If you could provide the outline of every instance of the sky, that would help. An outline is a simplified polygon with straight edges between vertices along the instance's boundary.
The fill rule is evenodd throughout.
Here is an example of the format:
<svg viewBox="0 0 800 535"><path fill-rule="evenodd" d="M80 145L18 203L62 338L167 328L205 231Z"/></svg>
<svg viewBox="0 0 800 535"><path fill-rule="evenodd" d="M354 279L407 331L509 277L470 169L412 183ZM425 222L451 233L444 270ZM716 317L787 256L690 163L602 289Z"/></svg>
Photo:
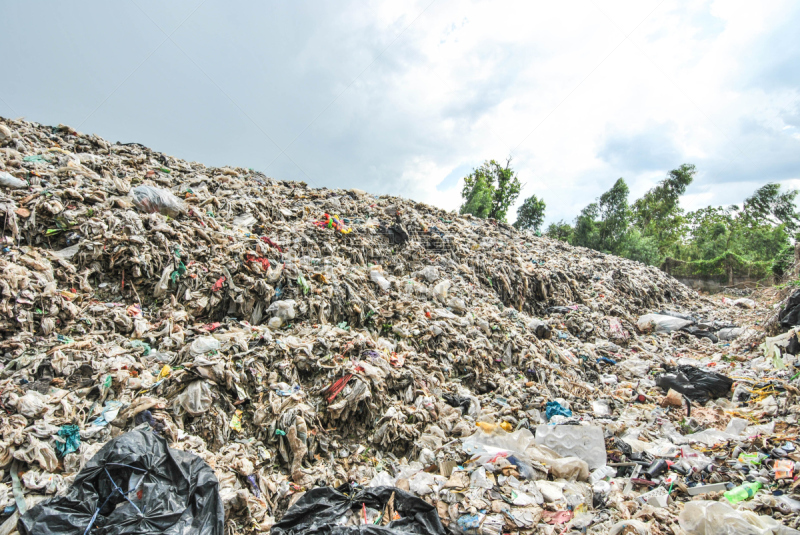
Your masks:
<svg viewBox="0 0 800 535"><path fill-rule="evenodd" d="M124 0L120 2L2 2L0 18L9 22L0 34L4 76L0 77L0 115L54 125L61 123L114 141L142 143L166 154L215 166L230 165L252 168L278 179L301 180L318 187L363 189L376 194L398 195L457 210L464 176L486 159L510 160L524 186L516 206L533 193L547 202L546 223L573 219L581 209L624 176L635 200L681 163L695 163L699 172L681 202L685 209L739 203L767 181L800 189L800 1L575 0L571 2L439 0L408 1L254 2Z"/></svg>

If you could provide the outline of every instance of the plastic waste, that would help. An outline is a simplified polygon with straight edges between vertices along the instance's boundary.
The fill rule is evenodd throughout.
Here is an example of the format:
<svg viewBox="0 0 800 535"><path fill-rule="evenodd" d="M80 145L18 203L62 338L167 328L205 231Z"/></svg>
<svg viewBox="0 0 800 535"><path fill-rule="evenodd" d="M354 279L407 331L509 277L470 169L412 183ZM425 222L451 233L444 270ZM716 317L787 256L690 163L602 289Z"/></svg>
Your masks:
<svg viewBox="0 0 800 535"><path fill-rule="evenodd" d="M16 189L25 188L29 187L26 181L19 179L15 177L9 173L4 171L0 171L0 186Z"/></svg>
<svg viewBox="0 0 800 535"><path fill-rule="evenodd" d="M562 406L559 402L555 401L549 401L546 405L546 419L549 421L552 417L557 415L567 417L572 417L572 411Z"/></svg>
<svg viewBox="0 0 800 535"><path fill-rule="evenodd" d="M583 460L587 463L590 470L596 469L605 466L607 461L603 431L599 426L575 425L540 425L536 427L535 444L546 446L561 455L567 457L576 457Z"/></svg>
<svg viewBox="0 0 800 535"><path fill-rule="evenodd" d="M752 483L745 483L735 488L724 493L725 498L732 504L734 505L742 501L752 498L762 486L762 482L754 482Z"/></svg>
<svg viewBox="0 0 800 535"><path fill-rule="evenodd" d="M221 346L221 342L212 336L205 336L197 338L193 341L190 347L190 353L195 356L202 355L214 351L218 351Z"/></svg>
<svg viewBox="0 0 800 535"><path fill-rule="evenodd" d="M180 395L176 399L179 405L191 416L198 416L207 412L210 407L213 400L209 386L205 380L198 380L190 383Z"/></svg>
<svg viewBox="0 0 800 535"><path fill-rule="evenodd" d="M370 279L376 284L384 291L388 291L391 287L391 283L387 280L379 269L372 269L370 272Z"/></svg>
<svg viewBox="0 0 800 535"><path fill-rule="evenodd" d="M175 218L182 214L185 210L184 204L174 195L170 191L152 186L145 185L141 185L131 190L134 205L141 211L147 213L159 213L163 215Z"/></svg>
<svg viewBox="0 0 800 535"><path fill-rule="evenodd" d="M742 510L736 510L724 502L704 501L688 501L678 517L680 527L689 535L778 535L784 533L785 528L776 520L768 516L758 515L750 511Z"/></svg>
<svg viewBox="0 0 800 535"><path fill-rule="evenodd" d="M658 333L663 332L670 332L675 330L679 330L693 324L695 321L665 315L655 314L647 314L640 317L637 321L637 328L642 332L649 332L653 331Z"/></svg>
<svg viewBox="0 0 800 535"><path fill-rule="evenodd" d="M166 533L184 533L187 526L192 526L191 532L201 535L223 535L224 513L217 480L212 469L200 458L194 454L169 448L165 439L146 429L137 429L110 441L93 457L79 473L65 495L46 500L32 508L20 517L17 528L21 535L71 535L77 533L92 533L94 528L108 535L123 535L149 532Z"/></svg>
<svg viewBox="0 0 800 535"><path fill-rule="evenodd" d="M279 522L272 527L271 535L331 534L348 535L369 534L374 535L411 533L419 535L446 535L446 531L438 515L435 507L401 489L393 487L372 487L356 491L347 484L335 489L328 487L320 487L309 490L290 508ZM384 512L391 500L393 510L398 513L399 519L388 518L389 522L384 526L382 522L369 525L343 526L337 524L340 518L351 509L361 512L365 507Z"/></svg>
<svg viewBox="0 0 800 535"><path fill-rule="evenodd" d="M656 377L656 384L666 392L672 389L686 396L693 401L703 403L712 398L726 397L730 394L733 380L719 373L705 371L689 365L681 365L676 369L660 375Z"/></svg>

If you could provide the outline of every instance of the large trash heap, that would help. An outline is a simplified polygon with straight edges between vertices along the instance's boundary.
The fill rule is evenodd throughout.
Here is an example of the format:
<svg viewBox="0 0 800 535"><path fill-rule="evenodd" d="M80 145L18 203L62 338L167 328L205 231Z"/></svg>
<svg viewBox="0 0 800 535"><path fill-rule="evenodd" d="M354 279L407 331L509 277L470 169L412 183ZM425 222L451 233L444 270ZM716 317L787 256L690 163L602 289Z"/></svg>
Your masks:
<svg viewBox="0 0 800 535"><path fill-rule="evenodd" d="M798 523L797 469L797 341L791 320L768 334L763 325L781 309L750 299L705 299L654 267L520 232L503 223L461 216L406 199L276 180L249 169L211 167L170 157L135 143L113 143L66 128L0 118L0 213L3 223L0 287L0 506L0 534L19 530L27 534L48 504L80 504L75 496L121 493L114 499L138 510L143 489L69 490L73 482L115 475L97 470L132 436L125 447L182 450L200 457L216 475L225 533L355 533L365 523L373 533L588 533L635 534L790 533ZM75 519L98 533L118 533L100 503L91 502ZM206 526L218 500L207 496Z"/></svg>

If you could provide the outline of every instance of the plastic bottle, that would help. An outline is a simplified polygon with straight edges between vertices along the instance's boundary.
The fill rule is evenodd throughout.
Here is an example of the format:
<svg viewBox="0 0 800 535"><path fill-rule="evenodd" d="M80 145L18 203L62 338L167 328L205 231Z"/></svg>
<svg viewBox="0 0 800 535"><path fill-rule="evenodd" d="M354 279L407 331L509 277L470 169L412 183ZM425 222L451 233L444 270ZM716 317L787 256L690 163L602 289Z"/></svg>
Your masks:
<svg viewBox="0 0 800 535"><path fill-rule="evenodd" d="M616 476L617 471L616 468L612 467L606 465L597 469L590 475L589 482L593 484L606 479L607 478Z"/></svg>
<svg viewBox="0 0 800 535"><path fill-rule="evenodd" d="M756 482L752 483L746 483L724 493L725 498L732 504L736 504L749 499L753 497L762 486L761 482Z"/></svg>

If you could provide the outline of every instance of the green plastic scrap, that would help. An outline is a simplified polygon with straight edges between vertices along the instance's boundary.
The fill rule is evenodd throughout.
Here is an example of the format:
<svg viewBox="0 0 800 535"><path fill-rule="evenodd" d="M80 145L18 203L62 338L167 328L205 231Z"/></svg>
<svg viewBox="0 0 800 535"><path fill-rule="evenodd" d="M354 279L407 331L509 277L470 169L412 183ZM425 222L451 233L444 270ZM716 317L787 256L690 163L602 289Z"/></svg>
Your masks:
<svg viewBox="0 0 800 535"><path fill-rule="evenodd" d="M303 292L306 296L310 291L310 287L304 278L302 274L300 274L297 279L297 283L303 291Z"/></svg>
<svg viewBox="0 0 800 535"><path fill-rule="evenodd" d="M280 436L286 436L286 432L282 430L278 429L275 430L275 435Z"/></svg>
<svg viewBox="0 0 800 535"><path fill-rule="evenodd" d="M67 425L61 426L57 434L63 440L55 440L55 449L58 457L62 458L68 454L77 451L80 446L80 438L79 427L76 425L71 424Z"/></svg>
<svg viewBox="0 0 800 535"><path fill-rule="evenodd" d="M173 271L170 277L173 283L176 283L178 278L182 276L187 272L187 268L182 261L179 261L177 269Z"/></svg>
<svg viewBox="0 0 800 535"><path fill-rule="evenodd" d="M144 351L143 356L149 356L151 351L151 347L145 342L138 340L134 340L130 341L130 343L131 348L133 348L143 347Z"/></svg>

